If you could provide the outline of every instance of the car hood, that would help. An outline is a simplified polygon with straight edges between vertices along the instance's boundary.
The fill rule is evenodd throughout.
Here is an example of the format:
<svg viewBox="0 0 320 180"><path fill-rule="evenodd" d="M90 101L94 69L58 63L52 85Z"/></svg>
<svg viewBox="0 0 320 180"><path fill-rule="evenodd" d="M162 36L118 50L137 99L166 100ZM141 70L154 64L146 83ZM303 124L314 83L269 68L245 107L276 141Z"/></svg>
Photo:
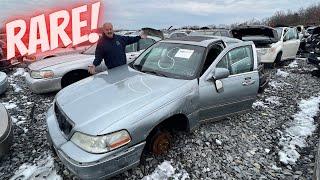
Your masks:
<svg viewBox="0 0 320 180"><path fill-rule="evenodd" d="M172 79L143 73L134 70L125 65L108 71L110 73L104 72L78 82L66 88L59 92L56 98L56 102L69 119L73 122L75 131L81 131L81 132L93 135L99 135L100 132L117 122L122 120L131 114L146 107L159 98L173 91L188 82L187 80Z"/></svg>
<svg viewBox="0 0 320 180"><path fill-rule="evenodd" d="M241 40L258 42L261 43L274 43L278 41L279 39L277 32L274 28L266 26L241 26L231 30L233 37Z"/></svg>
<svg viewBox="0 0 320 180"><path fill-rule="evenodd" d="M81 60L88 59L92 60L92 56L93 57L95 56L93 55L77 54L73 54L71 55L67 55L55 57L50 58L41 60L33 63L28 66L29 69L32 70L39 70L53 66L60 64L66 63L68 62L77 61Z"/></svg>

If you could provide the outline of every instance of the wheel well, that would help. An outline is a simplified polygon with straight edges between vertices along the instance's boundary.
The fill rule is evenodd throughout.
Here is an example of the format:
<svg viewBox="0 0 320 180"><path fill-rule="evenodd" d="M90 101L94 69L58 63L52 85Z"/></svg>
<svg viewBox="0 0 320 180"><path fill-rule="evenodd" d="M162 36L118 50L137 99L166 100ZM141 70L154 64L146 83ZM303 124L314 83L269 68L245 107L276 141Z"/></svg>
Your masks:
<svg viewBox="0 0 320 180"><path fill-rule="evenodd" d="M51 56L44 57L43 59L49 59L47 58L57 57L55 55L51 55Z"/></svg>
<svg viewBox="0 0 320 180"><path fill-rule="evenodd" d="M76 74L81 76L78 77L84 77L82 78L89 77L90 75L87 70L81 69L76 69L78 70L73 70L69 72L64 75L63 76L61 80L61 86L64 87L66 86L69 80L69 78Z"/></svg>
<svg viewBox="0 0 320 180"><path fill-rule="evenodd" d="M152 136L155 132L161 129L162 130L166 130L171 131L175 130L180 131L187 131L189 127L189 122L187 116L183 114L176 114L166 119L152 129L149 134L148 137Z"/></svg>

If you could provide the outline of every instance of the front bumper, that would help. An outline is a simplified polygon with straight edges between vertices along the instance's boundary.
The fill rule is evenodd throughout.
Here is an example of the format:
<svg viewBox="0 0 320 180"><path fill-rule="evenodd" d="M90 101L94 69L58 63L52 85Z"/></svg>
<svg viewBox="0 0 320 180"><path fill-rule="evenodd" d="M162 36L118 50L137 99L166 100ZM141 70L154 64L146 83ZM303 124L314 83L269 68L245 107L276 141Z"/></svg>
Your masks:
<svg viewBox="0 0 320 180"><path fill-rule="evenodd" d="M31 90L33 92L38 94L52 92L57 91L61 89L61 77L52 79L35 79L30 76L30 73L26 73L26 80L27 84Z"/></svg>
<svg viewBox="0 0 320 180"><path fill-rule="evenodd" d="M46 119L48 128L48 140L51 144L55 150L58 156L64 165L73 173L77 176L82 179L99 179L111 177L119 174L124 171L132 168L136 166L140 163L140 157L145 145L145 142L129 147L126 146L110 152L101 154L95 154L89 153L83 150L68 140L60 130L52 106L48 111Z"/></svg>
<svg viewBox="0 0 320 180"><path fill-rule="evenodd" d="M261 62L262 63L274 63L276 58L276 55L277 54L268 52L264 54L260 54Z"/></svg>

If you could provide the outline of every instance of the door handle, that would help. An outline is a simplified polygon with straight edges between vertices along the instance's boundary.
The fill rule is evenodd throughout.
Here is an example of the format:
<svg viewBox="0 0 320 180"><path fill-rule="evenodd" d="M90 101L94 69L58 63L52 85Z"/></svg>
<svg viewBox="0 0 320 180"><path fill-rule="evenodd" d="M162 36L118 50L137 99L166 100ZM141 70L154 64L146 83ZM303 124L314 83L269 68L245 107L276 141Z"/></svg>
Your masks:
<svg viewBox="0 0 320 180"><path fill-rule="evenodd" d="M246 80L243 82L242 83L243 86L249 86L255 83L255 80L247 79L249 80Z"/></svg>

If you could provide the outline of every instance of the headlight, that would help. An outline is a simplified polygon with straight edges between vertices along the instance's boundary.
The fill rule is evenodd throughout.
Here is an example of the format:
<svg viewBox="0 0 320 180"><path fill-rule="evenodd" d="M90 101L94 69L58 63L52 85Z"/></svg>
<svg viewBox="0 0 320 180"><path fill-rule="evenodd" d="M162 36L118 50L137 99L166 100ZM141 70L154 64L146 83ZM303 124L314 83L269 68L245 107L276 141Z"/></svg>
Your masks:
<svg viewBox="0 0 320 180"><path fill-rule="evenodd" d="M265 55L268 51L268 49L266 48L260 48L262 49L258 49L258 53L261 55Z"/></svg>
<svg viewBox="0 0 320 180"><path fill-rule="evenodd" d="M271 47L270 50L271 53L274 53L276 51L276 47Z"/></svg>
<svg viewBox="0 0 320 180"><path fill-rule="evenodd" d="M25 58L29 60L36 61L37 57L36 59L36 56L32 55L26 55Z"/></svg>
<svg viewBox="0 0 320 180"><path fill-rule="evenodd" d="M45 70L41 71L31 71L30 75L31 75L32 78L37 79L42 79L53 78L54 76L54 75L53 71L49 70Z"/></svg>
<svg viewBox="0 0 320 180"><path fill-rule="evenodd" d="M115 132L107 135L101 136L91 136L83 134L84 133L77 132L72 136L71 141L78 146L86 151L93 153L104 153L118 148L123 146L127 144L131 141L131 138L129 134L126 130L120 130L122 131Z"/></svg>

